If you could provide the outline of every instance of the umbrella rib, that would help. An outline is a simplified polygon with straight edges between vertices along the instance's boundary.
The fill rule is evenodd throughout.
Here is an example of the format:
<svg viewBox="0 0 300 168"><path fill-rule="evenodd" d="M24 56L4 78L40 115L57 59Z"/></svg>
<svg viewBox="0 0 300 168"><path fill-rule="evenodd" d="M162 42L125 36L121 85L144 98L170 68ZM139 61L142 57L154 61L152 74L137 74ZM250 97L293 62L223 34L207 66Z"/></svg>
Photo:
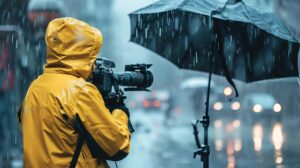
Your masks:
<svg viewBox="0 0 300 168"><path fill-rule="evenodd" d="M181 2L178 6L178 8L182 8L181 7L186 5L190 0L183 0L183 2Z"/></svg>
<svg viewBox="0 0 300 168"><path fill-rule="evenodd" d="M179 68L183 68L183 66L186 61L188 57L186 53L182 59L181 59L179 64Z"/></svg>

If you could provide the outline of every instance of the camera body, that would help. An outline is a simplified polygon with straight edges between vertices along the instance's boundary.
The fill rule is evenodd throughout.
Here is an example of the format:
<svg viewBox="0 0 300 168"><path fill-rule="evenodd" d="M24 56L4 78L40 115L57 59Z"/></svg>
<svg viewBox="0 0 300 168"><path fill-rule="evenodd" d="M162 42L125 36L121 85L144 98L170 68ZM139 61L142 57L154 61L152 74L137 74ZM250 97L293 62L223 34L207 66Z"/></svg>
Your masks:
<svg viewBox="0 0 300 168"><path fill-rule="evenodd" d="M153 65L149 64L139 64L125 65L125 72L121 73L114 73L112 68L115 68L115 63L111 60L102 57L96 59L96 67L93 72L93 76L91 81L98 89L102 95L106 104L110 105L108 102L114 101L122 99L122 100L126 98L123 93L124 92L120 89L120 85L121 86L127 87L123 90L128 91L149 91L147 88L151 86L153 82L153 77L152 73L148 69Z"/></svg>
<svg viewBox="0 0 300 168"><path fill-rule="evenodd" d="M121 91L119 86L126 86L125 91L143 91L147 90L147 88L151 86L153 82L153 77L152 73L148 70L151 66L151 64L139 64L125 65L125 72L121 73L115 73L113 72L113 68L115 68L115 63L112 61L106 58L101 57L103 58L97 58L96 61L96 67L94 71L93 72L93 76L91 82L95 85L96 85L103 97L104 96L108 95L113 92L113 88L117 94Z"/></svg>

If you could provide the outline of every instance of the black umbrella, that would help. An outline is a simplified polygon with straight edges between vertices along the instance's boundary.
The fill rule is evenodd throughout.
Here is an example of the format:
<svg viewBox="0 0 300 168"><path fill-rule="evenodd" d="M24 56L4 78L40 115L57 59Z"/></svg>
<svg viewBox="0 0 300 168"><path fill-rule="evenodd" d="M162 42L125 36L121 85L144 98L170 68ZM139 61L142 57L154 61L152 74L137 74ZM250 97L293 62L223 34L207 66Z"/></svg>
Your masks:
<svg viewBox="0 0 300 168"><path fill-rule="evenodd" d="M249 6L242 2L231 4L214 0L162 0L148 6L130 14L131 24L131 41L143 46L155 52L171 62L180 68L199 71L210 72L209 79L211 81L211 73L225 76L229 83L236 89L231 77L247 82L251 82L261 80L286 77L298 77L297 56L299 45L280 20L271 12ZM205 129L204 146L196 145L201 149L197 152L201 154L203 162L204 160L204 167L208 167L208 162L209 148L207 144L207 129L209 125L209 119L208 115L210 82L209 81L205 114L202 121L201 121Z"/></svg>
<svg viewBox="0 0 300 168"><path fill-rule="evenodd" d="M173 63L180 68L203 71L209 72L209 59L212 54L212 49L211 44L213 40L212 35L215 34L214 29L217 29L217 33L219 37L219 45L222 45L226 63L232 77L247 82L277 78L298 76L297 59L297 53L299 45L280 20L271 12L264 12L263 10L248 6L243 2L231 5L225 5L225 3L215 0L162 0L130 14L131 24L131 41L143 46L155 52ZM225 73L221 65L222 60L217 54L213 59L215 66L213 72L215 74L224 75Z"/></svg>

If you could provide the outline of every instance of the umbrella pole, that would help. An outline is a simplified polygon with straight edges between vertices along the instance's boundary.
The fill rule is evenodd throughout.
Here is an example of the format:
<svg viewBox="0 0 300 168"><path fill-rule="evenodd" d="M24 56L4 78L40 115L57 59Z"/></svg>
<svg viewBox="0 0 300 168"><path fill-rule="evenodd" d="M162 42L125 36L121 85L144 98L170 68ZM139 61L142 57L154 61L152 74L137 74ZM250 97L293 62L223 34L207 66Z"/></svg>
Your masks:
<svg viewBox="0 0 300 168"><path fill-rule="evenodd" d="M205 105L206 106L205 113L203 116L202 120L199 122L203 124L202 125L204 129L204 144L201 145L201 146L197 144L200 144L198 137L196 137L198 133L196 130L198 129L193 125L194 127L194 133L196 140L197 145L199 149L198 150L194 152L194 158L198 155L202 156L201 157L201 161L203 162L203 168L209 168L209 161L210 149L208 143L208 130L210 122L209 111L210 92L211 86L211 82L213 67L213 59L211 56L210 61L210 65L209 78L208 82L207 95ZM200 121L197 121L196 124L197 126L197 123Z"/></svg>

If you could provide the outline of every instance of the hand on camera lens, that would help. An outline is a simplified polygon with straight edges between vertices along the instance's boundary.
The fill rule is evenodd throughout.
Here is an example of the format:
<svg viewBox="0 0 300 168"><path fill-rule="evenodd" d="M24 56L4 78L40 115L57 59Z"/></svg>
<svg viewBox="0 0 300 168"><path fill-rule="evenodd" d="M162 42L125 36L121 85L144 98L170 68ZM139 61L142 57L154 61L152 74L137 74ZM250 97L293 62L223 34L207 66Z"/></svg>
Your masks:
<svg viewBox="0 0 300 168"><path fill-rule="evenodd" d="M108 107L111 112L116 109L119 109L123 111L127 114L128 118L130 116L129 111L124 102L124 100L120 99L114 99L110 101Z"/></svg>
<svg viewBox="0 0 300 168"><path fill-rule="evenodd" d="M126 114L128 118L128 128L131 134L132 133L135 131L130 120L130 115L129 111L124 102L124 99L112 99L107 103L109 103L108 107L111 112L113 112L113 110L118 109L119 109L126 113Z"/></svg>

